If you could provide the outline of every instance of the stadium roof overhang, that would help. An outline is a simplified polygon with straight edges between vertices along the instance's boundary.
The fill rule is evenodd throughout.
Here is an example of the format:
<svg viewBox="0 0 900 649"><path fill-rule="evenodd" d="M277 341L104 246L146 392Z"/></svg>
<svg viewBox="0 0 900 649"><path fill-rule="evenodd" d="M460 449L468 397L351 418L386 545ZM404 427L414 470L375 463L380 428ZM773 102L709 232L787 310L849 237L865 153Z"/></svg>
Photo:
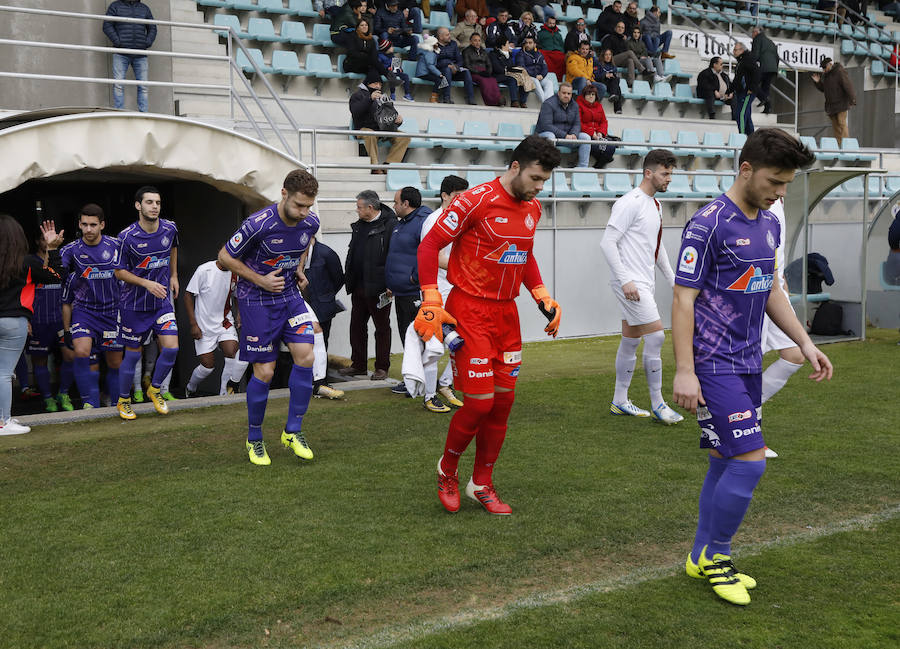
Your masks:
<svg viewBox="0 0 900 649"><path fill-rule="evenodd" d="M17 124L0 130L0 149L6 153L0 159L0 193L14 189L28 180L104 172L116 175L143 175L200 181L235 196L252 210L278 199L284 177L292 170L307 165L268 145L230 130L185 118L133 112L105 111L70 114L32 115L37 119L26 119L21 113L15 116Z"/></svg>

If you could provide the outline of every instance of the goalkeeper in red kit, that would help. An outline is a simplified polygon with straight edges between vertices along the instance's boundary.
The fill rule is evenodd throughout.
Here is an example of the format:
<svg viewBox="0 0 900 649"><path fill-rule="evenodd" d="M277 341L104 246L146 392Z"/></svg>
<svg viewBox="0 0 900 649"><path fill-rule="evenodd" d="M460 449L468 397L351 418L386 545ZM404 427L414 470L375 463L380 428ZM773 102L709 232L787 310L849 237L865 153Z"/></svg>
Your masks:
<svg viewBox="0 0 900 649"><path fill-rule="evenodd" d="M515 148L508 170L501 177L463 192L447 207L418 248L418 266L423 299L413 326L424 341L434 336L443 341L442 325L454 325L465 343L452 354L454 387L464 393L464 405L452 417L443 454L438 463L438 492L441 503L451 513L460 508L457 462L473 438L477 441L473 475L466 488L466 495L479 503L491 514L510 515L511 507L499 498L492 483L492 471L504 441L521 361L521 334L515 300L522 284L530 290L540 309L551 320L544 331L556 337L562 311L543 285L538 265L531 252L542 205L534 199L560 161L560 153L549 140L532 134ZM453 288L444 306L437 285L438 253L452 243L447 276Z"/></svg>

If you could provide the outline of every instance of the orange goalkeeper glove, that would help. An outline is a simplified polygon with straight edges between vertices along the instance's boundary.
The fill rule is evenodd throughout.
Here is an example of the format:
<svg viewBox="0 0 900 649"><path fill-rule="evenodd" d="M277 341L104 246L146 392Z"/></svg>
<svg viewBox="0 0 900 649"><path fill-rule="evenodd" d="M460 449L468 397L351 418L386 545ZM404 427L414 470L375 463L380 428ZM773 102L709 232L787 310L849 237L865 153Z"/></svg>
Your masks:
<svg viewBox="0 0 900 649"><path fill-rule="evenodd" d="M537 302L538 306L541 311L549 321L549 324L545 327L544 331L555 338L558 334L561 317L561 307L549 294L543 284L535 287L530 291Z"/></svg>
<svg viewBox="0 0 900 649"><path fill-rule="evenodd" d="M413 324L415 330L422 340L427 342L432 336L436 336L439 341L443 342L443 324L457 325L457 321L448 313L444 310L441 295L436 285L424 285L422 289L423 297L422 302Z"/></svg>

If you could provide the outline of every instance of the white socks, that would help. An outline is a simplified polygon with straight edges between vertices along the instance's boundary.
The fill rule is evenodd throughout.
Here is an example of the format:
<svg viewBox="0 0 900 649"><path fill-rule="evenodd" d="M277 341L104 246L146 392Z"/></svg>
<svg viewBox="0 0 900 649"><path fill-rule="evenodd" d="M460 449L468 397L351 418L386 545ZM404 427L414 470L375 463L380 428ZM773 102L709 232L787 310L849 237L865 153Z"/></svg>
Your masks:
<svg viewBox="0 0 900 649"><path fill-rule="evenodd" d="M620 404L625 403L628 399L628 393L636 361L636 351L640 342L640 338L630 338L622 336L615 360L616 377L615 390L613 399L613 403Z"/></svg>
<svg viewBox="0 0 900 649"><path fill-rule="evenodd" d="M642 359L652 406L655 410L665 402L662 396L661 350L665 340L664 331L660 330L643 336L644 344Z"/></svg>
<svg viewBox="0 0 900 649"><path fill-rule="evenodd" d="M447 387L453 385L452 361L448 361L438 381L440 387Z"/></svg>
<svg viewBox="0 0 900 649"><path fill-rule="evenodd" d="M327 351L325 345L323 333L314 333L314 351L313 374L313 380L318 381L325 378L327 373Z"/></svg>
<svg viewBox="0 0 900 649"><path fill-rule="evenodd" d="M202 364L198 364L193 370L186 389L191 392L196 392L200 383L214 371L214 368L205 368Z"/></svg>
<svg viewBox="0 0 900 649"><path fill-rule="evenodd" d="M803 364L796 364L788 361L782 358L778 358L775 362L770 365L762 374L762 397L761 402L765 403L784 386L791 376L801 368Z"/></svg>
<svg viewBox="0 0 900 649"><path fill-rule="evenodd" d="M436 357L433 361L423 365L424 377L424 382L425 400L429 400L436 395L438 378L438 362L440 357Z"/></svg>

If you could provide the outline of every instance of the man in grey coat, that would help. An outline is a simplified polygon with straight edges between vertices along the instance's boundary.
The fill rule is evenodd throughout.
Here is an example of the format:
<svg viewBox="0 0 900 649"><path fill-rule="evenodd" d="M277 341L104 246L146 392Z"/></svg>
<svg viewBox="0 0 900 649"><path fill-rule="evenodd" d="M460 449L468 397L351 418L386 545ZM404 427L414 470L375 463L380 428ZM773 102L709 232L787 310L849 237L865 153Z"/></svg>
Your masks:
<svg viewBox="0 0 900 649"><path fill-rule="evenodd" d="M589 135L581 131L580 115L578 106L572 99L572 85L567 82L562 82L559 86L557 94L550 97L542 103L535 130L539 135L550 139L584 141L584 143L572 144L557 142L557 146L578 146L578 167L588 167L591 147L591 139Z"/></svg>
<svg viewBox="0 0 900 649"><path fill-rule="evenodd" d="M752 43L751 52L756 59L759 67L760 76L758 100L759 106L763 106L766 114L771 112L770 90L771 84L778 71L779 57L776 45L771 41L761 28L755 26L752 31Z"/></svg>

